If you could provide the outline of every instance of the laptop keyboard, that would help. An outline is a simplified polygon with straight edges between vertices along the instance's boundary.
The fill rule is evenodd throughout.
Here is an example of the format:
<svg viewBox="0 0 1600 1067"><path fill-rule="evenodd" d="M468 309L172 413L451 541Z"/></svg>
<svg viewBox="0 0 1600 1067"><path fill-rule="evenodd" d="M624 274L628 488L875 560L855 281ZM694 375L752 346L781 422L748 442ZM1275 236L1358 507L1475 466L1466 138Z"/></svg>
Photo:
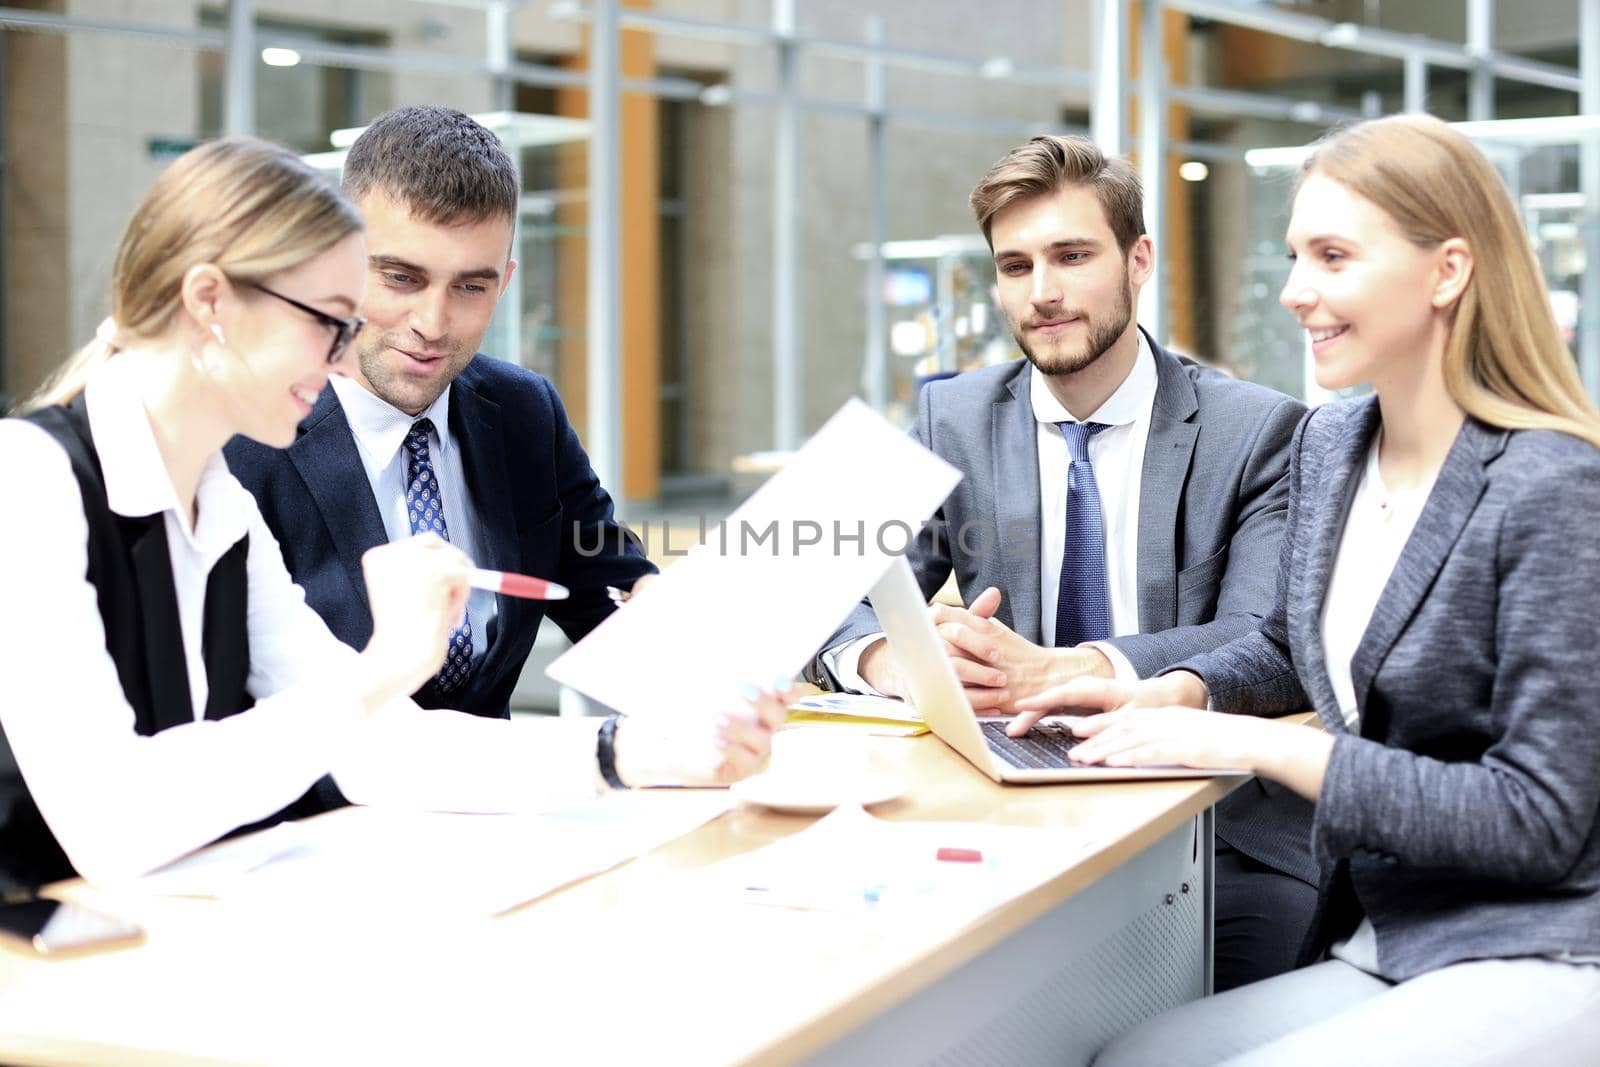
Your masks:
<svg viewBox="0 0 1600 1067"><path fill-rule="evenodd" d="M1078 766L1067 754L1080 740L1064 725L1049 723L1038 724L1027 734L1016 739L1005 735L1005 721L982 721L980 726L991 750L1005 762L1015 767L1033 769L1054 769Z"/></svg>

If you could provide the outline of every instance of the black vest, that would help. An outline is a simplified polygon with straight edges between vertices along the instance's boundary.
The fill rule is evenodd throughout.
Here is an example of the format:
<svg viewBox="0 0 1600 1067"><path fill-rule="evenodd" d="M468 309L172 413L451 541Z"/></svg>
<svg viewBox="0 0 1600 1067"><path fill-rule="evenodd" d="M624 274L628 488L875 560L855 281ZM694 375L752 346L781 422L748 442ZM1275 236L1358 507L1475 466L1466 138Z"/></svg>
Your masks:
<svg viewBox="0 0 1600 1067"><path fill-rule="evenodd" d="M90 431L82 396L69 406L44 408L25 417L50 434L66 451L81 492L88 529L86 577L96 588L106 641L125 696L134 711L136 732L147 736L194 719L169 549L162 515L132 518L116 515L108 505L104 477ZM209 689L205 718L219 719L250 707L254 702L246 690L250 662L246 610L248 537L244 537L223 555L209 574L204 604L202 645ZM77 874L39 814L0 729L0 881L30 887ZM96 783L85 781L84 789L96 789Z"/></svg>

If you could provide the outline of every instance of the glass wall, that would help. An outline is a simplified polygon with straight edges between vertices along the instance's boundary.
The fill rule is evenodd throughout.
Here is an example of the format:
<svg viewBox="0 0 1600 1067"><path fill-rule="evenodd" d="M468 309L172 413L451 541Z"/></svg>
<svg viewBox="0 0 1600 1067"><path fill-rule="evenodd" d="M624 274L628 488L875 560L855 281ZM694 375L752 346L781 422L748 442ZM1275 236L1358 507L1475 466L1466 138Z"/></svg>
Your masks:
<svg viewBox="0 0 1600 1067"><path fill-rule="evenodd" d="M1461 123L1459 127L1481 147L1507 182L1542 268L1556 318L1574 358L1581 363L1581 344L1588 333L1600 333L1600 308L1584 308L1583 296L1586 261L1585 233L1593 211L1586 212L1579 171L1583 146L1600 149L1600 122L1588 117ZM1278 389L1314 401L1324 399L1312 380L1306 339L1293 318L1276 301L1288 273L1283 240L1289 198L1302 150L1291 147L1254 151L1249 168L1250 239L1245 264L1244 298L1238 305L1238 338L1257 338L1259 361L1251 376Z"/></svg>
<svg viewBox="0 0 1600 1067"><path fill-rule="evenodd" d="M326 150L330 131L361 125L391 107L390 77L388 73L305 63L301 48L322 45L349 45L378 48L388 45L388 35L273 18L257 19L258 32L274 43L265 49L255 71L256 86L255 133L305 153ZM200 118L197 134L202 140L220 136L223 131L224 54L207 51L198 58ZM227 23L223 9L201 8L199 26L222 31Z"/></svg>
<svg viewBox="0 0 1600 1067"><path fill-rule="evenodd" d="M781 310L793 299L802 436L851 395L881 396L891 417L909 421L921 381L1017 356L991 295L992 269L966 202L972 186L1001 153L1034 133L1078 129L1088 123L1093 1L813 0L800 4L790 93L796 108L793 174L780 172L781 45L770 36L771 0L657 0L624 8L627 19L670 16L672 24L629 24L623 35L622 184L627 205L620 243L623 340L625 495L649 499L748 488L733 470L738 458L773 447L777 419L773 359ZM1 359L16 390L29 389L106 314L110 251L137 197L176 151L223 130L225 5L184 0L78 0L72 29L18 31L0 16L1 84L0 262L5 283ZM1275 301L1285 273L1286 174L1247 166L1248 149L1307 143L1336 119L1401 107L1408 87L1399 59L1296 42L1168 11L1164 54L1174 82L1249 94L1250 104L1173 104L1164 231L1157 235L1172 347L1287 392L1304 393L1303 338ZM257 132L308 153L326 151L333 130L361 126L391 106L428 102L482 115L507 110L549 130L588 115L586 23L538 2L518 6L510 22L510 79L489 67L490 13L483 5L437 2L257 0L254 119ZM486 347L554 380L581 430L588 414L588 149L582 136L516 142L523 179L517 274ZM1552 285L1557 314L1580 349L1583 266L1575 148L1518 151L1508 168ZM1557 65L1576 63L1569 3L1531 0L1500 11L1495 47ZM1320 13L1358 25L1460 42L1464 24L1455 5L1376 5L1334 0ZM1573 112L1576 93L1500 79L1493 105L1508 114ZM1466 115L1470 81L1463 72L1429 67L1426 104L1449 119ZM793 291L779 290L778 236L792 226ZM876 32L888 50L875 59L859 46ZM168 36L127 32L136 17ZM1128 96L1128 132L1137 127L1137 96ZM875 241L884 255L882 275L872 273Z"/></svg>

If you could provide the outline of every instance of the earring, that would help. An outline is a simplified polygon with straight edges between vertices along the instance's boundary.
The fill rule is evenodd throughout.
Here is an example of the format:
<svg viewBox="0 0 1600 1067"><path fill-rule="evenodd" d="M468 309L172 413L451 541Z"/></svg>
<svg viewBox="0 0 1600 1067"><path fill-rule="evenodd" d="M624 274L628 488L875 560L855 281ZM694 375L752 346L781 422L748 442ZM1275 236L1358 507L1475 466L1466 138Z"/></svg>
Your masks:
<svg viewBox="0 0 1600 1067"><path fill-rule="evenodd" d="M211 323L210 330L217 343L221 346L226 346L225 338L220 324Z"/></svg>

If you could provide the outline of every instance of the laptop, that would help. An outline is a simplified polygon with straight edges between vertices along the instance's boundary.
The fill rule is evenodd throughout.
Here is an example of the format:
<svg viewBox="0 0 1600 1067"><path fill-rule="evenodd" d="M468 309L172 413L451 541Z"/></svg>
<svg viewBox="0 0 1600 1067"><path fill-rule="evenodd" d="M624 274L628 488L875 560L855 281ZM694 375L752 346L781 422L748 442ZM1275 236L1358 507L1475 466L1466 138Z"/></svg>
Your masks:
<svg viewBox="0 0 1600 1067"><path fill-rule="evenodd" d="M1077 741L1068 728L1047 718L1021 739L1005 736L1006 718L979 718L970 705L936 634L922 595L905 556L898 556L868 594L913 697L912 702L932 732L989 777L1001 783L1047 783L1188 778L1245 775L1249 772L1205 770L1174 766L1114 767L1078 765L1071 760L1070 751Z"/></svg>

